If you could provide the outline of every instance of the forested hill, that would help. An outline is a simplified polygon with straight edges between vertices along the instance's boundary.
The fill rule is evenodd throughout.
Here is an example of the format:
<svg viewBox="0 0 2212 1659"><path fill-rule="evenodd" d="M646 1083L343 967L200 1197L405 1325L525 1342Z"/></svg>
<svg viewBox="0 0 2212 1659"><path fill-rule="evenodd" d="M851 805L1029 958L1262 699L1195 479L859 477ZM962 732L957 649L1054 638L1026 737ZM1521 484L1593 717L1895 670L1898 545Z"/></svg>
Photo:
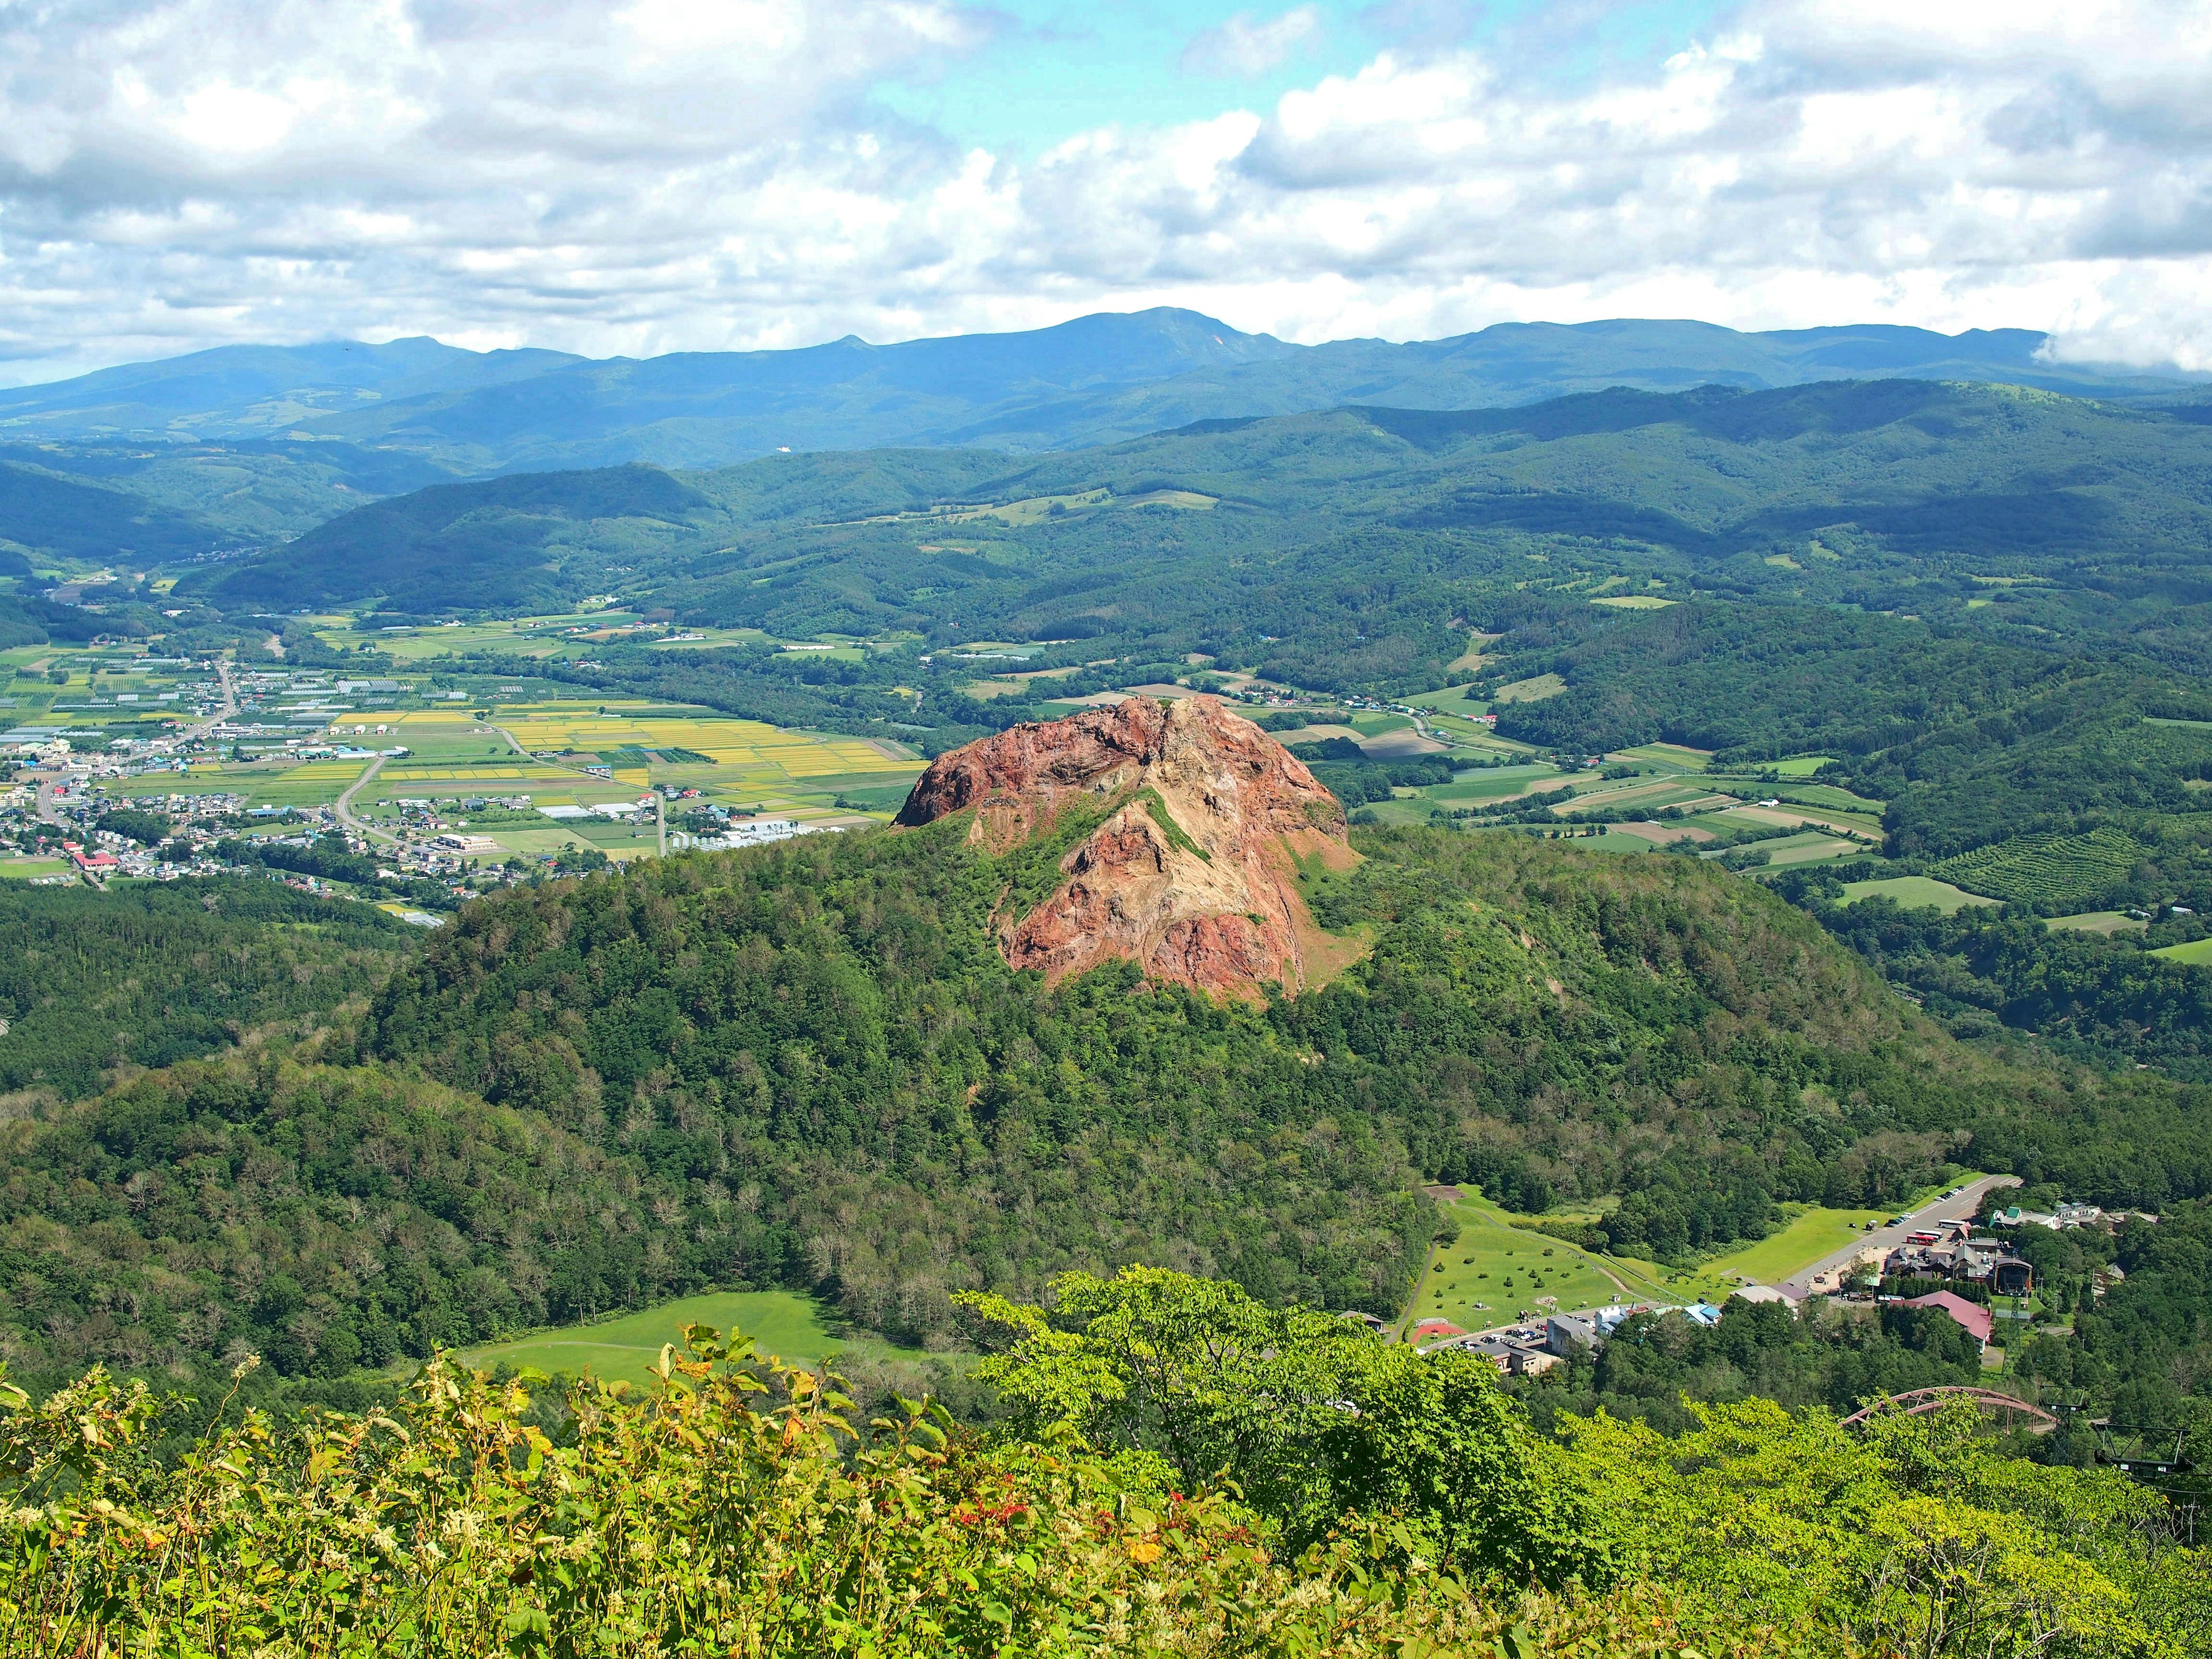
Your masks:
<svg viewBox="0 0 2212 1659"><path fill-rule="evenodd" d="M919 831L826 836L749 853L685 856L472 903L381 990L356 1041L343 1023L306 1047L149 1073L87 1103L6 1126L9 1178L0 1192L0 1291L18 1372L52 1379L93 1359L203 1375L250 1347L286 1370L321 1376L714 1285L808 1287L866 1328L941 1341L960 1287L1034 1291L1051 1272L1144 1260L1234 1279L1263 1300L1395 1311L1437 1224L1420 1182L1469 1179L1516 1208L1618 1194L1604 1228L1616 1246L1668 1256L1766 1231L1782 1200L1884 1204L1966 1166L2014 1170L2100 1203L2159 1206L2212 1191L2212 1117L2201 1094L2155 1078L2014 1070L1917 1018L1800 911L1709 865L1584 854L1560 843L1427 830L1361 834L1364 861L1344 877L1308 872L1316 917L1369 950L1328 987L1261 1006L1217 1003L1110 965L1056 988L1006 968L984 924L1024 855L994 860L966 844L958 816Z"/></svg>
<svg viewBox="0 0 2212 1659"><path fill-rule="evenodd" d="M1466 646L1452 619L1502 628L1597 597L1853 605L2038 651L2105 642L2186 666L2203 666L2204 547L2212 531L2212 428L2176 416L2000 386L1891 381L1826 383L1764 392L1598 392L1518 409L1440 414L1370 408L1263 420L1221 421L1022 465L967 450L787 456L662 481L650 502L599 496L622 472L485 481L365 509L316 533L343 558L285 550L187 580L186 589L265 605L323 604L401 592L417 611L484 607L488 575L526 576L538 599L618 588L686 622L759 626L782 638L912 629L929 639L1096 640L1128 652L1205 650L1300 684L1370 690L1431 684Z"/></svg>

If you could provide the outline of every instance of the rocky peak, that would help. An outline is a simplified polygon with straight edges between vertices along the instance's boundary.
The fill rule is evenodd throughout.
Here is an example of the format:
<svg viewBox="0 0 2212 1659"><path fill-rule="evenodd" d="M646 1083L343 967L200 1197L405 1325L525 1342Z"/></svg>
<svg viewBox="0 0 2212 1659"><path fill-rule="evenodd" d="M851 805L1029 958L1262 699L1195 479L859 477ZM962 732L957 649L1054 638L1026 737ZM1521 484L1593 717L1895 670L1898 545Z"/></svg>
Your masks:
<svg viewBox="0 0 2212 1659"><path fill-rule="evenodd" d="M1000 945L1012 966L1042 969L1053 981L1115 957L1139 962L1148 973L1217 994L1253 995L1269 980L1292 989L1332 972L1342 949L1316 927L1297 886L1297 860L1317 856L1334 868L1352 862L1341 806L1281 744L1212 699L1130 700L1052 722L1021 725L941 757L921 778L896 821L912 827L972 810L971 838L1000 855L1040 836L1067 836L1072 843L1058 862L1061 882L1033 908L997 917Z"/></svg>

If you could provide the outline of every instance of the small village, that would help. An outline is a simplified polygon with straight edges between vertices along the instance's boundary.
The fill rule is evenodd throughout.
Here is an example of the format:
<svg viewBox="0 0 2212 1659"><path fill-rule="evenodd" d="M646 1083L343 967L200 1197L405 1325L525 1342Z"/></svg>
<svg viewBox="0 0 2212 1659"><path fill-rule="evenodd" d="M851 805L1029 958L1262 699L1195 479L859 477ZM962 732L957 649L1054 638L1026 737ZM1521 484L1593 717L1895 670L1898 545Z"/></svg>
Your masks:
<svg viewBox="0 0 2212 1659"><path fill-rule="evenodd" d="M1976 1218L1932 1218L1909 1232L1901 1244L1871 1243L1808 1278L1811 1294L1801 1296L1767 1284L1743 1283L1719 1303L1623 1300L1573 1310L1553 1309L1486 1328L1469 1331L1439 1316L1417 1318L1406 1329L1405 1337L1423 1354L1455 1351L1482 1357L1508 1377L1536 1377L1599 1349L1634 1316L1678 1317L1701 1327L1717 1327L1732 1303L1779 1304L1796 1316L1818 1304L1850 1316L1872 1316L1891 1305L1930 1309L1948 1317L1971 1338L1988 1364L1999 1358L1996 1340L2000 1322L2016 1321L2047 1335L2069 1335L2067 1324L2041 1322L2028 1304L2037 1290L2035 1268L2015 1248L2025 1230L2111 1229L2127 1221L2154 1224L2159 1217L2148 1212L2106 1211L2092 1204L2063 1202L2047 1212L1991 1203L1985 1215ZM2091 1291L2097 1299L2126 1277L2119 1265L2097 1268ZM1386 1337L1396 1328L1374 1316L1353 1312L1342 1316Z"/></svg>

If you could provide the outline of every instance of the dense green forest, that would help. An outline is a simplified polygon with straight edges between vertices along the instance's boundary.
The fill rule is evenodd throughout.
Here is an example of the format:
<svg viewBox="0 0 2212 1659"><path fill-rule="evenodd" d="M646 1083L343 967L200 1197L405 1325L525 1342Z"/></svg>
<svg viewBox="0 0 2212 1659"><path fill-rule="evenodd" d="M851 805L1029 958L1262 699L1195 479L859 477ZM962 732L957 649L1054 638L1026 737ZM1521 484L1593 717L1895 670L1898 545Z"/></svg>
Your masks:
<svg viewBox="0 0 2212 1659"><path fill-rule="evenodd" d="M1112 966L1054 988L1004 966L985 923L1008 884L1035 884L1035 848L991 860L949 823L919 831L855 834L738 854L688 855L478 901L398 962L361 1017L325 1012L294 1044L156 1071L9 1125L3 1290L17 1370L50 1382L90 1358L204 1376L249 1348L289 1375L318 1376L714 1286L808 1288L857 1324L931 1346L955 1341L953 1291L1030 1292L1054 1272L1144 1261L1231 1279L1263 1300L1395 1312L1437 1225L1419 1182L1471 1180L1516 1208L1617 1196L1602 1224L1614 1247L1673 1259L1766 1232L1784 1200L1887 1204L1963 1166L2011 1170L2097 1202L2159 1206L2212 1192L2212 1119L2199 1092L2147 1073L2100 1076L1960 1044L1887 994L1877 975L1783 900L1707 864L1583 854L1565 844L1431 830L1360 833L1365 860L1346 876L1309 875L1316 915L1370 947L1343 978L1300 996L1221 1005ZM325 1011L351 983L284 974Z"/></svg>
<svg viewBox="0 0 2212 1659"><path fill-rule="evenodd" d="M1991 1021L2032 1032L2065 1053L2114 1068L2148 1062L2176 1077L2212 1083L2212 976L2199 967L2152 954L2138 939L2050 928L2024 903L1997 908L1966 907L1948 916L1934 908L1904 908L1886 897L1843 902L1840 878L1862 873L1859 866L1810 877L1795 872L1776 886L1806 903L1824 925L1963 1036L1990 1033Z"/></svg>
<svg viewBox="0 0 2212 1659"><path fill-rule="evenodd" d="M159 1067L227 1048L262 1024L323 1012L372 990L413 945L412 930L374 908L297 892L273 883L214 878L123 887L106 893L0 884L0 1090L69 1099L94 1093L117 1067Z"/></svg>

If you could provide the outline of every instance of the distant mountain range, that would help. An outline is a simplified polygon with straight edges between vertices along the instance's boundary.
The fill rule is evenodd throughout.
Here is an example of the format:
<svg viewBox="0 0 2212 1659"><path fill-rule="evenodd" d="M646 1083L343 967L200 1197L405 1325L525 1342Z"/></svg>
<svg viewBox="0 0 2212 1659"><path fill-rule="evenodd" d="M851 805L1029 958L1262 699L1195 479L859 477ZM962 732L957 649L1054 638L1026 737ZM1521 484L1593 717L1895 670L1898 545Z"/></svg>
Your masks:
<svg viewBox="0 0 2212 1659"><path fill-rule="evenodd" d="M1128 314L1101 313L1038 331L872 344L854 337L801 349L592 360L542 349L472 353L427 339L222 349L0 392L0 442L323 441L406 453L443 472L468 475L649 462L686 469L717 466L775 453L902 446L973 447L1024 453L1088 447L1207 420L1301 413L1357 403L1422 410L1521 405L1611 386L1668 392L1709 384L1754 391L1821 380L1878 378L2005 382L2126 401L2185 397L2206 377L2045 360L2048 336L2023 330L1972 331L1955 336L1880 325L1745 333L1701 323L1625 319L1577 325L1508 324L1433 342L1343 341L1308 347L1240 331L1194 312L1163 308Z"/></svg>

